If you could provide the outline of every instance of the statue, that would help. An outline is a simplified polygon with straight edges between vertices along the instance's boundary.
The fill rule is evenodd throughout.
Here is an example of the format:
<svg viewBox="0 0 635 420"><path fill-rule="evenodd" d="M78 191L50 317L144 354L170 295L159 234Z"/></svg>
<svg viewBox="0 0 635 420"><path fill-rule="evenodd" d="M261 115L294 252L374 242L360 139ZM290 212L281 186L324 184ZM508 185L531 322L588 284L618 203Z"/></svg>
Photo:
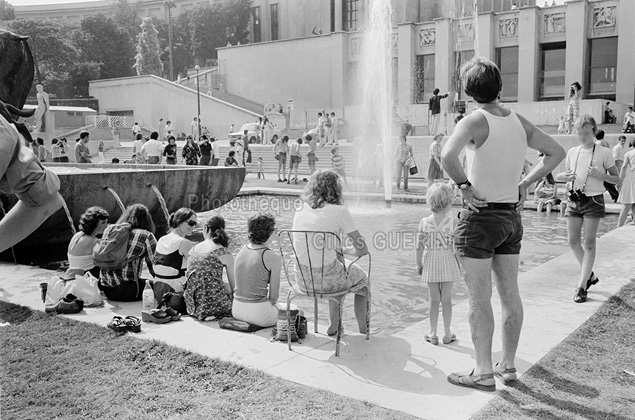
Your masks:
<svg viewBox="0 0 635 420"><path fill-rule="evenodd" d="M34 120L35 132L46 132L46 113L50 110L49 101L49 95L43 90L43 86L40 84L36 85L38 105L35 112Z"/></svg>

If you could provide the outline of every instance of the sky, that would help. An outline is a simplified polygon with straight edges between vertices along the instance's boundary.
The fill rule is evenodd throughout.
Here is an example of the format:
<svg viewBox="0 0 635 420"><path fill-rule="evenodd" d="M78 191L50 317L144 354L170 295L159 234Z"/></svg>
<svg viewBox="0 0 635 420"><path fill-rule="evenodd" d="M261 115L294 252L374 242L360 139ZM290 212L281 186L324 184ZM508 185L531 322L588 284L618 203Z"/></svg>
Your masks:
<svg viewBox="0 0 635 420"><path fill-rule="evenodd" d="M19 5L19 6L39 4L48 4L77 2L81 2L94 1L92 0L8 0L8 2L15 6ZM565 0L556 0L556 4L563 4ZM540 5L544 4L544 0L539 0L536 2ZM552 0L548 0L550 5Z"/></svg>

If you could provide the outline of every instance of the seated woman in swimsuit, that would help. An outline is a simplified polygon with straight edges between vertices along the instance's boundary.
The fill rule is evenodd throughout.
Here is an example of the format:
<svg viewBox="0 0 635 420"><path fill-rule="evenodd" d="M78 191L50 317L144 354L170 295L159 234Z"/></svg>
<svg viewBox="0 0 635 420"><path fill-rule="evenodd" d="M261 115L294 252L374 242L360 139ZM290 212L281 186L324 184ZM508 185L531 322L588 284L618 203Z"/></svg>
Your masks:
<svg viewBox="0 0 635 420"><path fill-rule="evenodd" d="M108 224L109 215L107 211L100 207L95 206L87 209L81 216L79 222L79 231L72 237L68 247L67 255L69 262L69 268L67 272L67 277L76 274L83 274L88 271L95 277L99 279L100 273L100 268L95 266L92 257L93 249L98 240L97 236L103 233Z"/></svg>

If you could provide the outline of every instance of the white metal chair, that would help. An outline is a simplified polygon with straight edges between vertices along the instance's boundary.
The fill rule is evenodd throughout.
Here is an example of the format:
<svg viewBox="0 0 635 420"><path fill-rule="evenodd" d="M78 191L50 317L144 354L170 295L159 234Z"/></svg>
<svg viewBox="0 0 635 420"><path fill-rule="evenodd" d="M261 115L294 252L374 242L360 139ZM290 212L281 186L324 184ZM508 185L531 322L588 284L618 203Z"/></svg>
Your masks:
<svg viewBox="0 0 635 420"><path fill-rule="evenodd" d="M341 249L341 239L335 233L319 231L282 230L278 234L278 240L284 273L290 288L287 297L287 331L291 331L291 322L290 311L291 301L298 296L306 296L314 300L314 332L318 334L318 300L323 298L336 300L341 297L339 301L340 305L335 355L339 357L342 328L342 319L344 296L353 292L349 289L328 293L321 293L324 288L324 274L322 270L319 279L314 274L314 263L311 259L310 244L322 244L320 266L325 267L324 261L326 246L331 246L335 249ZM308 257L308 272L300 269L300 264L294 242L294 235L303 235ZM366 323L366 339L370 339L371 293L370 283L371 267L371 256L368 252L368 285L366 293L367 300ZM347 265L344 259L344 268L347 273L351 266L363 257L359 257ZM291 252L285 252L284 238L288 240ZM291 334L287 334L288 347L291 351ZM291 264L295 264L295 270L290 269Z"/></svg>

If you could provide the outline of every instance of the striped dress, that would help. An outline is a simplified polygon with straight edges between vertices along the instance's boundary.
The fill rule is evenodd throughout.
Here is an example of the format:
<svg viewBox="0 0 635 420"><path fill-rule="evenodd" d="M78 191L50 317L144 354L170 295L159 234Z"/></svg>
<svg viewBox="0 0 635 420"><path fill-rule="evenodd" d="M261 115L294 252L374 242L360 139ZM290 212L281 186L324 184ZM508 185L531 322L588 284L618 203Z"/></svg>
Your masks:
<svg viewBox="0 0 635 420"><path fill-rule="evenodd" d="M453 234L455 226L455 218L448 213L444 219L437 225L433 215L422 219L419 225L418 232L418 242L424 249L421 263L423 267L422 282L444 282L459 281L463 278L457 258L454 253L454 247Z"/></svg>

